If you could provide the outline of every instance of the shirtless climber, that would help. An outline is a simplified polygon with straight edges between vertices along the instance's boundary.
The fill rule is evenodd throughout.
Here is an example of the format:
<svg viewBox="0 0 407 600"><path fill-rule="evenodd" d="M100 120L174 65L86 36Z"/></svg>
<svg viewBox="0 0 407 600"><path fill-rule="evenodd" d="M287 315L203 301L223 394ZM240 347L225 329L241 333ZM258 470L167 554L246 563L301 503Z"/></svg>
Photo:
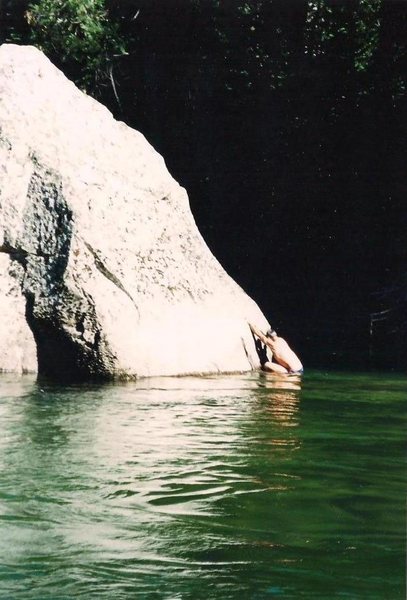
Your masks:
<svg viewBox="0 0 407 600"><path fill-rule="evenodd" d="M261 369L264 371L283 374L301 374L303 371L303 365L298 357L283 338L279 337L273 329L268 329L266 336L256 327L249 323L249 326L254 336L258 338L255 342L261 365ZM271 350L272 354L272 358L270 361L267 355L267 348ZM272 362L273 358L275 362Z"/></svg>

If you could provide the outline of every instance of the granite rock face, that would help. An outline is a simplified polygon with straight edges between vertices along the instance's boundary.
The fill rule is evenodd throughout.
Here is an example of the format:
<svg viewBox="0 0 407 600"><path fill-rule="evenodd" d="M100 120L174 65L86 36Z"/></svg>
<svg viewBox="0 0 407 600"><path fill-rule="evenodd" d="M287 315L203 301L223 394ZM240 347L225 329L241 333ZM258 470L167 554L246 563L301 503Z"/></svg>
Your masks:
<svg viewBox="0 0 407 600"><path fill-rule="evenodd" d="M0 328L0 370L23 371L37 369L41 374L55 378L82 379L245 371L257 366L258 361L247 320L266 328L267 323L259 308L227 274L208 249L193 220L186 193L170 175L162 158L140 133L115 120L106 108L81 92L36 49L5 44L0 49L0 301L2 309Z"/></svg>

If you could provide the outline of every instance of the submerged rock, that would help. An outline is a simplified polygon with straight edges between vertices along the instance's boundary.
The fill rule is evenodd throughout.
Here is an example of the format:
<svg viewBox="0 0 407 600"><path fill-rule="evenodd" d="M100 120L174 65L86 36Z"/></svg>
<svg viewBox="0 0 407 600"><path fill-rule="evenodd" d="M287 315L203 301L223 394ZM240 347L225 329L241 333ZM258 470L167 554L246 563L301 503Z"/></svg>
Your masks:
<svg viewBox="0 0 407 600"><path fill-rule="evenodd" d="M247 320L267 328L267 322L257 306L227 274L208 249L193 220L185 190L170 176L163 160L140 133L115 120L106 108L81 92L35 48L4 45L0 48L0 298L3 319L0 328L0 369L18 371L35 369L37 352L39 373L56 378L81 379L246 371L258 363Z"/></svg>

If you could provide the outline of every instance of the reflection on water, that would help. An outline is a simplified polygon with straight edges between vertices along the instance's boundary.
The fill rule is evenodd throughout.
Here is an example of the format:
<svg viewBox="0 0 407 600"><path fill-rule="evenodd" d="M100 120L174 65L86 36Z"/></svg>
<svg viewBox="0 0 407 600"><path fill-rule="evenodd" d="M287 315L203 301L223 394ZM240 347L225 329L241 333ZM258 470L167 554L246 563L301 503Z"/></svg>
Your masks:
<svg viewBox="0 0 407 600"><path fill-rule="evenodd" d="M0 598L58 599L85 596L95 598L263 598L278 595L288 598L308 597L401 598L403 589L403 494L405 482L403 456L403 405L406 387L403 380L315 374L300 378L257 373L245 376L153 379L118 385L62 386L37 384L33 378L0 376L0 470Z"/></svg>
<svg viewBox="0 0 407 600"><path fill-rule="evenodd" d="M260 374L264 377L260 377L258 383L258 392L262 392L267 403L266 409L274 420L282 425L289 426L298 426L298 415L301 385L301 378L297 376L284 376L265 374ZM257 393L257 397L261 394Z"/></svg>

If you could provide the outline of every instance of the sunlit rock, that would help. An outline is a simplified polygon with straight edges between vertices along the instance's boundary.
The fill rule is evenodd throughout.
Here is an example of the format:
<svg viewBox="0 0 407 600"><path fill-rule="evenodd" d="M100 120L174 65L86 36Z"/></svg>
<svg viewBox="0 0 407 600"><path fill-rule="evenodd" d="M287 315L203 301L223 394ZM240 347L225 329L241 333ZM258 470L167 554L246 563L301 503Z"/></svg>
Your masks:
<svg viewBox="0 0 407 600"><path fill-rule="evenodd" d="M17 373L32 372L37 371L37 364L36 347L32 332L27 324L25 316L25 298L21 290L21 284L24 271L22 267L5 253L0 253L0 304L1 308L0 315L0 372L4 371Z"/></svg>
<svg viewBox="0 0 407 600"><path fill-rule="evenodd" d="M6 310L7 324L0 329L0 368L19 371L33 368L36 343L39 373L57 378L122 377L244 371L258 364L247 320L267 328L266 320L257 306L227 274L208 249L196 226L190 210L186 193L169 174L162 158L140 133L115 120L106 108L81 92L35 48L4 45L0 49L0 251L0 303ZM17 359L10 358L11 346Z"/></svg>

